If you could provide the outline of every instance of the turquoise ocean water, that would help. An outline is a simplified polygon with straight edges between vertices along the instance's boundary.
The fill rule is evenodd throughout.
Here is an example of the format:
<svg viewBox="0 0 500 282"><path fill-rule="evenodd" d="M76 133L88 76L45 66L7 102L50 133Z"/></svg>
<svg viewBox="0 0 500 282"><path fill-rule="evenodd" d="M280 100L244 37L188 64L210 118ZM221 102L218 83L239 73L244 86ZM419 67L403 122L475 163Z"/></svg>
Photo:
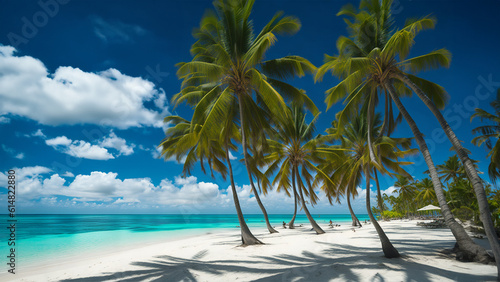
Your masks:
<svg viewBox="0 0 500 282"><path fill-rule="evenodd" d="M222 229L238 229L238 220L236 215L217 215L213 214L193 215L127 215L116 214L112 215L16 215L16 247L17 266L24 267L54 261L62 261L84 255L90 255L107 250L111 251L143 246L177 238L207 233ZM319 224L326 224L331 220L338 224L350 224L351 219L350 215L328 214L312 215ZM8 237L10 232L7 228L8 215L1 215L2 236L5 240L0 241L0 256L4 257L9 254ZM259 214L247 214L245 218L250 228L266 228L263 216ZM292 215L280 214L269 215L270 221L273 226L280 227L283 221L288 222ZM299 213L295 223L307 225L308 221L305 215ZM357 215L361 222L368 219L368 215Z"/></svg>

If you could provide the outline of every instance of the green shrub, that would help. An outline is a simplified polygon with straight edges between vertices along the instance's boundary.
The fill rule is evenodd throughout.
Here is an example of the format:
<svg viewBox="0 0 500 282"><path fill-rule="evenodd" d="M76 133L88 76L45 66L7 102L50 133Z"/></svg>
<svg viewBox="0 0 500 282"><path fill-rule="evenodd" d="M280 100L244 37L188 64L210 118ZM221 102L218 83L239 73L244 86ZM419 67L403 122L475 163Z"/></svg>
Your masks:
<svg viewBox="0 0 500 282"><path fill-rule="evenodd" d="M404 215L398 212L392 211L383 211L381 215L382 219L387 219L402 218L403 216Z"/></svg>

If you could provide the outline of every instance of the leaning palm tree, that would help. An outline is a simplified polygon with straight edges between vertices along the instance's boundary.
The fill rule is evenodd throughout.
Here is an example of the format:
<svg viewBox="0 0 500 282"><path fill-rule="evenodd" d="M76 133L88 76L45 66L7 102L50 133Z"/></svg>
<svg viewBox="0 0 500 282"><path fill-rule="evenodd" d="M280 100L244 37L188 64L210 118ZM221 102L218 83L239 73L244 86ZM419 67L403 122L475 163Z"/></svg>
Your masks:
<svg viewBox="0 0 500 282"><path fill-rule="evenodd" d="M376 115L373 126L374 130L366 130L369 125L365 112L360 112L360 115L351 118L350 122L345 124L343 132L338 129L334 127L327 130L328 133L335 135L341 140L340 148L344 150L348 156L342 164L328 166L323 169L326 171L333 170L332 180L338 188L342 187L351 191L361 183L361 179L365 176L366 186L366 208L371 221L375 227L381 241L383 250L386 257L399 257L399 253L393 246L385 233L376 220L371 211L370 198L370 182L372 169L371 168L372 164L378 170L392 175L389 170L411 177L408 173L400 167L410 163L399 162L398 159L413 152L415 150L400 150L398 145L409 146L407 138L396 139L384 136L373 140L373 145L380 152L379 158L376 162L372 162L369 152L369 143L372 138L368 138L369 132L377 136L381 126L381 122L380 115ZM338 126L338 121L333 124ZM337 134L342 132L341 137Z"/></svg>
<svg viewBox="0 0 500 282"><path fill-rule="evenodd" d="M492 114L482 109L476 108L474 113L471 118L479 117L481 121L485 120L489 120L493 122L493 125L484 125L476 128L471 131L475 134L479 133L481 135L476 137L471 142L478 147L484 144L489 151L487 157L490 157L491 161L488 167L488 173L491 180L495 185L500 176L500 90L498 88L496 100L490 103L495 112Z"/></svg>
<svg viewBox="0 0 500 282"><path fill-rule="evenodd" d="M447 204L437 172L422 134L414 121L402 104L399 97L405 95L410 95L412 90L429 107L444 129L464 165L466 171L473 181L477 198L480 203L482 219L500 271L500 246L496 237L481 182L473 166L464 149L438 110L444 106L446 99L446 93L441 86L409 73L444 66L448 66L450 61L450 53L445 49L436 50L424 55L408 59L407 56L414 42L414 38L421 30L434 27L435 20L427 17L422 19L409 21L404 28L393 33L385 44L369 50L357 45L357 39L344 38L338 41L339 56L333 57L327 56L324 64L317 72L316 79L320 80L328 70L341 78L341 83L327 91L327 103L328 107L344 97L346 105L339 115L339 123L344 123L357 110L357 106L363 101L368 101L368 120L373 114L379 92L384 93L386 97L386 117L389 113L388 124L390 124L391 106L394 101L402 117L407 121L427 164L437 197L447 224L457 240L460 249L476 260L486 262L490 260L485 250L473 242L462 227L455 220ZM371 159L375 160L375 153L369 145ZM377 20L375 15L371 19L376 26Z"/></svg>
<svg viewBox="0 0 500 282"><path fill-rule="evenodd" d="M265 52L276 42L276 34L295 34L301 26L299 20L291 16L284 17L278 12L259 33L255 34L250 16L254 1L232 0L220 0L214 2L215 11L210 11L202 18L199 28L194 31L193 36L198 40L192 45L191 52L193 56L192 61L178 64L177 75L183 80L180 92L173 97L174 103L186 102L195 106L193 121L206 115L205 125L200 133L214 139L221 131L224 119L230 118L239 124L244 159L253 193L266 221L268 229L271 233L277 232L271 226L265 209L254 183L249 161L248 143L258 143L260 147L265 145L265 131L273 120L275 121L286 117L286 104L282 95L289 99L302 102L318 111L306 95L294 87L281 80L296 76L303 76L307 72L312 72L316 69L309 61L297 56L289 56L282 58L264 61ZM225 112L235 113L228 117Z"/></svg>
<svg viewBox="0 0 500 282"><path fill-rule="evenodd" d="M246 223L241 209L234 181L233 173L229 155L229 149L235 150L236 146L231 141L232 137L238 139L238 132L236 126L230 123L226 124L223 131L223 140L211 140L201 139L199 134L203 125L194 125L189 121L178 116L167 116L164 121L172 125L166 132L166 136L159 145L162 149L161 154L166 160L174 157L179 161L185 157L183 169L184 175L189 174L195 163L199 160L203 171L205 172L204 164L205 160L209 165L212 177L214 177L213 172L215 169L225 180L229 171L233 199L237 213L241 231L241 239L243 245L263 244L251 232ZM222 160L225 160L227 167L224 165Z"/></svg>
<svg viewBox="0 0 500 282"><path fill-rule="evenodd" d="M329 185L333 188L333 184L328 176L317 166L323 160L319 157L331 153L329 149L318 146L319 139L313 137L316 122L318 115L309 123L306 122L306 116L301 107L297 106L292 106L288 115L289 119L284 120L276 125L277 127L276 131L268 141L270 153L265 158L269 165L266 175L272 175L277 171L273 184L284 190L289 194L289 190L293 187L295 200L300 199L304 211L313 228L317 234L321 234L325 233L312 217L307 207L305 197L309 198L311 204L315 204L318 199L314 189L318 181L314 181L312 174L316 174L317 178L323 182L325 188ZM297 206L295 204L295 211L290 226L293 229L293 221L295 217Z"/></svg>

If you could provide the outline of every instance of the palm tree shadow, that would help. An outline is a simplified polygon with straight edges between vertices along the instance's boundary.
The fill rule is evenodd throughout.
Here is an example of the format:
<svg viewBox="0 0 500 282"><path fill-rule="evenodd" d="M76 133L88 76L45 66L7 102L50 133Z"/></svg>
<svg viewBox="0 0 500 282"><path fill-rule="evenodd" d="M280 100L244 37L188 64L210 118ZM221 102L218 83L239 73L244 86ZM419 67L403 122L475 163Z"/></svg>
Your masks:
<svg viewBox="0 0 500 282"><path fill-rule="evenodd" d="M474 265L464 264L464 268L471 268L468 273L460 273L421 263L410 255L404 255L399 259L387 259L383 257L379 247L368 248L328 243L323 243L326 248L318 252L303 251L300 255L280 254L272 256L253 256L248 260L202 260L208 254L208 250L203 250L194 255L191 259L165 255L156 257L150 261L140 261L131 263L140 269L109 273L102 274L104 275L62 280L67 282L112 281L197 281L199 274L204 274L204 280L208 274L209 280L221 279L227 274L234 274L240 277L250 274L258 274L259 278L253 281L329 281L333 279L348 281L368 280L373 281L390 281L395 272L400 272L406 277L405 281L433 281L441 279L452 279L458 281L483 281L496 280L496 276L492 276L477 274L473 271ZM366 277L366 273L360 276L359 269L370 270L372 277Z"/></svg>

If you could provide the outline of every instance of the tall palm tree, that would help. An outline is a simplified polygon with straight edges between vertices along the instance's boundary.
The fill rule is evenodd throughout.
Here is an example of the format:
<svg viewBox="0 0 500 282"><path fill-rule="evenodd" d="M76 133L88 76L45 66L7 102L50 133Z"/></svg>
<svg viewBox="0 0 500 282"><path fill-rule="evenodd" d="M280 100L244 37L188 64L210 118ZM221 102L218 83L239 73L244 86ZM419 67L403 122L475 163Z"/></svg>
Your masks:
<svg viewBox="0 0 500 282"><path fill-rule="evenodd" d="M489 120L493 122L493 125L484 125L476 128L471 131L475 134L481 134L472 140L472 143L477 146L484 144L489 151L487 157L490 157L491 161L488 167L488 173L491 180L495 185L500 176L500 90L498 88L496 100L490 103L495 112L492 114L482 109L476 108L474 113L471 117L471 122L474 117L479 117L481 121L485 120Z"/></svg>
<svg viewBox="0 0 500 282"><path fill-rule="evenodd" d="M304 195L309 198L311 204L315 204L318 198L314 190L315 186L318 181L314 181L313 174L324 183L325 187L329 185L333 189L333 184L327 174L320 169L318 165L322 160L320 157L331 153L329 149L318 146L319 138L312 138L315 130L315 125L318 115L309 123L306 122L306 116L301 107L294 105L289 110L289 119L283 121L277 124L277 130L268 141L270 152L266 157L269 167L265 175L271 175L277 171L273 184L287 191L293 186L294 195L295 199L300 199L304 211L313 228L317 234L321 234L325 233L312 217L307 207ZM292 219L290 227L293 227L293 217Z"/></svg>
<svg viewBox="0 0 500 282"><path fill-rule="evenodd" d="M253 22L249 19L254 1L232 0L220 0L214 2L215 11L209 11L202 19L199 28L193 32L196 40L191 49L193 61L178 64L177 74L182 80L181 92L172 97L175 103L186 102L196 106L192 121L207 116L203 128L200 133L214 139L221 131L224 119L234 120L239 123L244 159L253 193L266 221L268 230L272 233L277 232L271 226L265 209L255 187L249 162L248 143L265 143L265 129L269 127L271 120L278 120L286 117L286 106L284 98L300 101L317 111L312 102L306 95L294 87L282 81L287 78L304 75L308 72L312 72L316 69L309 61L297 56L291 56L265 61L263 59L266 52L276 41L276 34L295 34L301 27L298 19L288 16L283 18L282 13L277 13L265 27L256 35L253 29ZM234 113L233 116L227 117L226 112Z"/></svg>
<svg viewBox="0 0 500 282"><path fill-rule="evenodd" d="M357 109L357 105L363 101L368 101L369 105L367 109L369 119L373 113L375 105L378 100L378 92L384 93L392 102L386 102L385 113L389 115L388 124L390 124L392 115L390 106L394 101L400 113L408 123L413 133L426 162L445 219L456 239L461 250L468 253L470 257L483 262L489 261L489 257L485 250L473 242L462 227L455 220L447 204L441 184L435 167L422 134L400 101L399 96L410 95L412 90L429 107L440 123L452 143L474 184L476 195L481 208L481 216L500 271L500 246L496 237L488 208L484 191L474 168L470 168L472 164L465 151L439 111L444 106L446 99L446 93L441 86L408 73L449 65L451 54L445 49L436 50L424 55L408 59L407 56L414 42L414 38L421 30L434 27L435 20L427 17L417 20L409 21L404 28L393 33L384 44L368 50L357 44L358 39L342 38L336 43L340 54L336 57L326 56L325 64L319 68L315 78L319 81L328 70L343 79L338 85L328 90L326 102L329 107L340 99L345 98L346 106L339 115L339 122L344 123ZM370 12L372 24L377 25L376 14ZM373 148L369 147L371 158L375 159Z"/></svg>
<svg viewBox="0 0 500 282"><path fill-rule="evenodd" d="M365 177L366 185L366 208L371 221L375 227L381 241L383 251L386 257L399 257L399 253L393 246L383 230L377 222L371 211L370 200L370 181L371 167L373 163L369 153L368 144L371 140L368 136L370 133L376 136L381 128L381 122L380 115L375 115L375 119L372 125L375 129L368 131L367 128L369 125L365 112L360 112L360 115L352 118L350 122L344 125L344 130L340 131L338 127L338 121L333 123L334 126L326 131L335 136L341 141L340 147L346 152L347 158L344 158L344 162L338 165L324 167L324 171L334 170L331 178L338 188L342 188L352 190L359 185L363 176ZM386 173L391 174L389 170L409 176L400 166L410 163L399 162L398 159L414 151L410 150L403 151L398 148L399 145L408 146L409 140L404 138L395 139L383 136L373 140L373 145L380 153L379 158L374 165L377 169ZM342 131L341 137L337 134Z"/></svg>
<svg viewBox="0 0 500 282"><path fill-rule="evenodd" d="M183 169L184 174L189 174L195 162L199 160L203 171L205 172L204 164L205 160L209 165L212 177L214 177L213 170L218 171L225 180L228 171L229 172L234 203L237 213L241 231L241 239L243 245L263 244L251 232L246 223L241 209L234 181L233 173L229 155L229 149L235 150L236 146L231 141L232 136L238 140L238 132L236 126L230 122L226 124L224 129L223 140L208 140L200 138L201 125L194 125L189 121L177 116L167 116L164 121L172 125L166 132L166 136L159 145L162 149L161 155L166 159L175 157L178 161L185 157ZM226 161L227 167L223 164L222 160Z"/></svg>

